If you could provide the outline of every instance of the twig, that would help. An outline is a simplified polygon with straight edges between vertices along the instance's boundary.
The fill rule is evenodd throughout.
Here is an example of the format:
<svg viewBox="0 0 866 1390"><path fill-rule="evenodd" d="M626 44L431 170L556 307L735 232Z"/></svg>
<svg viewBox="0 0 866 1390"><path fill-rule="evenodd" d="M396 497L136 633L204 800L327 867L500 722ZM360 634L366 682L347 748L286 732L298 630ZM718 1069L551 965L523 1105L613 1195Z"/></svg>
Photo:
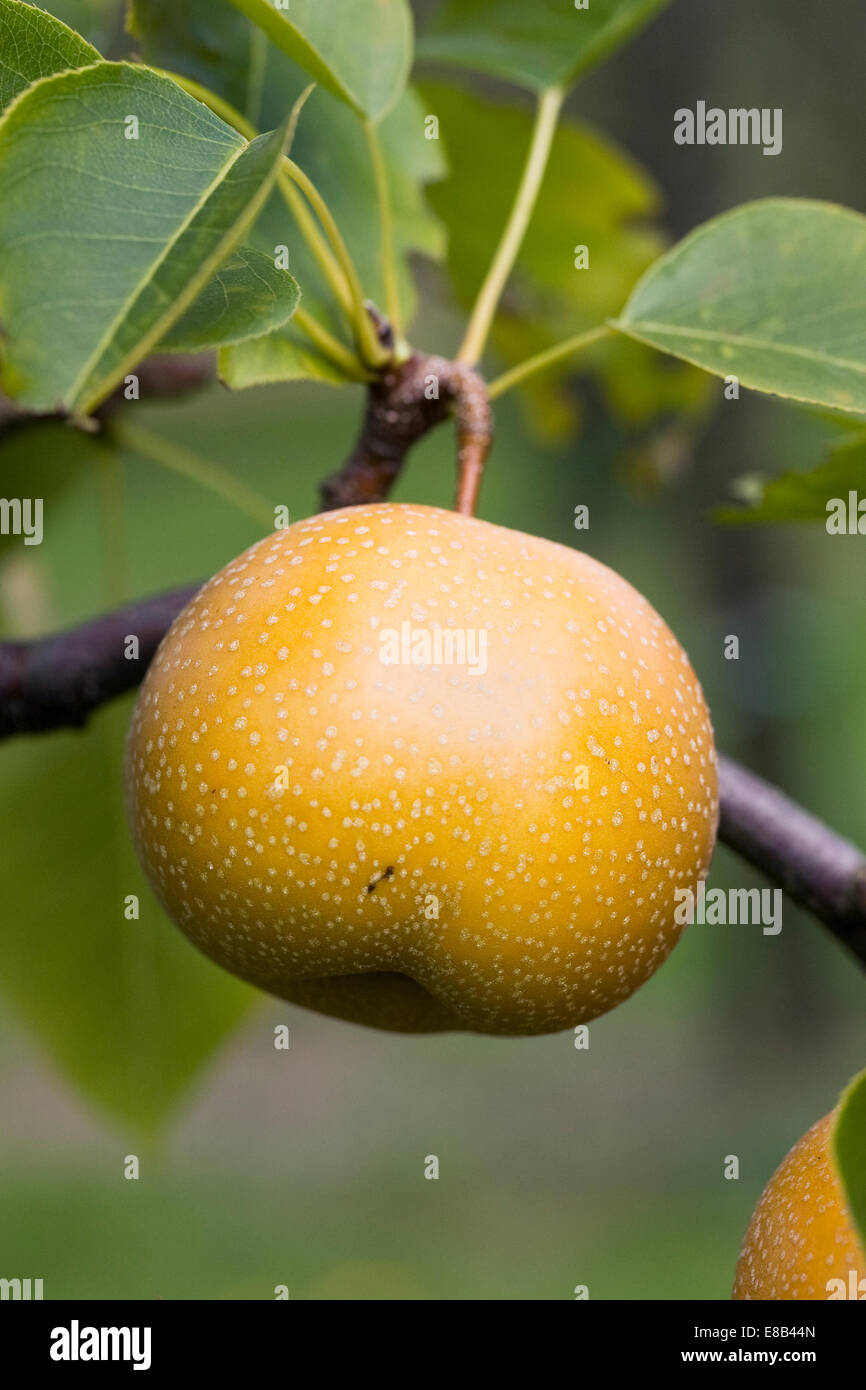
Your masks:
<svg viewBox="0 0 866 1390"><path fill-rule="evenodd" d="M719 760L720 816L719 839L763 871L796 901L814 913L862 962L866 963L866 855L768 782L724 756Z"/></svg>
<svg viewBox="0 0 866 1390"><path fill-rule="evenodd" d="M213 353L193 354L155 354L143 360L135 369L139 385L139 395L142 400L177 398L200 390L216 381L216 357ZM0 439L6 432L46 419L68 418L60 411L46 415L24 409L0 392ZM103 402L93 416L97 421L105 419L125 400L125 388L121 386Z"/></svg>
<svg viewBox="0 0 866 1390"><path fill-rule="evenodd" d="M107 701L139 684L159 643L175 616L196 593L199 585L133 603L66 632L32 641L0 643L0 737L84 725L89 715ZM128 659L126 653L131 635L138 641L138 659Z"/></svg>
<svg viewBox="0 0 866 1390"><path fill-rule="evenodd" d="M458 476L455 509L458 513L471 516L475 514L483 472L493 439L493 416L486 384L475 369L461 363L448 363L447 385L454 408L457 445Z"/></svg>
<svg viewBox="0 0 866 1390"><path fill-rule="evenodd" d="M456 510L468 515L474 512L483 469L493 438L493 419L485 384L475 369L436 355L414 354L403 363L389 367L368 389L368 404L358 442L340 471L326 479L320 491L325 510L384 498L397 478L410 448L434 426L453 412L456 427L458 475ZM389 333L387 322L368 305L381 336Z"/></svg>

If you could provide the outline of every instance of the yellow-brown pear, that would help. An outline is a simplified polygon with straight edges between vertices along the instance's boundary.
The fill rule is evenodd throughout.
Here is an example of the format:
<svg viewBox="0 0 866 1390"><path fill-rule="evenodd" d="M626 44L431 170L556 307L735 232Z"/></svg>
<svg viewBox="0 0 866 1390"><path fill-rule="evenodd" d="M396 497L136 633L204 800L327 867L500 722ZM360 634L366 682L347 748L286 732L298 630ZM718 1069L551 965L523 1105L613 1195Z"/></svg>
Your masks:
<svg viewBox="0 0 866 1390"><path fill-rule="evenodd" d="M732 1296L734 1300L815 1301L866 1297L866 1255L849 1213L832 1152L831 1140L835 1111L813 1125L788 1154L770 1180L752 1216L739 1259Z"/></svg>
<svg viewBox="0 0 866 1390"><path fill-rule="evenodd" d="M694 889L709 867L718 822L714 737L700 686L681 646L647 601L612 570L567 547L446 511L421 505L379 504L321 514L266 537L218 573L180 614L159 648L139 694L128 742L126 790L135 840L146 873L169 915L203 951L234 973L283 998L347 1019L406 1032L459 1028L499 1034L539 1034L589 1021L626 998L662 963L683 929L674 921L675 889Z"/></svg>

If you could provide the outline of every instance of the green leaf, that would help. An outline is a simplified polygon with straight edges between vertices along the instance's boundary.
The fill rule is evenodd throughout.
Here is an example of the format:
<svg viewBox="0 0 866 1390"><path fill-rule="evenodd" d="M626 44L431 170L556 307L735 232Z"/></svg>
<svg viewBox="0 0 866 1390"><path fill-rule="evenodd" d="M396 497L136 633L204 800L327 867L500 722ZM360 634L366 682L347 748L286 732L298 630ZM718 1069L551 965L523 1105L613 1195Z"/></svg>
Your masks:
<svg viewBox="0 0 866 1390"><path fill-rule="evenodd" d="M861 498L866 499L866 436L847 440L833 449L828 459L816 468L805 472L791 471L775 478L751 477L739 480L736 490L748 505L737 508L721 508L715 514L715 520L727 524L828 521L828 502L841 501L847 511L850 492L854 492Z"/></svg>
<svg viewBox="0 0 866 1390"><path fill-rule="evenodd" d="M836 1113L831 1140L832 1151L842 1182L849 1210L860 1235L861 1243L866 1252L866 1071L862 1071L850 1084L842 1094Z"/></svg>
<svg viewBox="0 0 866 1390"><path fill-rule="evenodd" d="M857 415L827 408L822 408L806 404L799 407L807 418L820 421L836 430L850 434L861 434L864 429L864 420Z"/></svg>
<svg viewBox="0 0 866 1390"><path fill-rule="evenodd" d="M32 408L50 410L61 406L79 415L91 411L165 335L198 294L258 214L275 179L287 135L286 127L249 143L170 80L129 64L104 63L44 79L19 96L0 121L0 317L6 333L0 383L9 396ZM126 139L128 116L138 118L138 138Z"/></svg>
<svg viewBox="0 0 866 1390"><path fill-rule="evenodd" d="M141 876L125 825L121 785L122 751L129 701L102 710L87 730L8 741L0 751L0 816L4 825L4 853L17 869L4 883L4 922L0 940L0 992L29 1026L58 1067L92 1099L126 1122L151 1132L160 1125L214 1049L228 1037L255 999L252 991L206 961L162 914ZM125 919L124 900L133 893L140 899L140 920Z"/></svg>
<svg viewBox="0 0 866 1390"><path fill-rule="evenodd" d="M300 299L300 291L296 281L288 272L275 266L274 259L249 248L243 248L227 260L186 312L159 344L159 351L196 352L256 338L282 327L292 315Z"/></svg>
<svg viewBox="0 0 866 1390"><path fill-rule="evenodd" d="M240 109L257 124L275 125L304 89L306 78L282 51L269 44L262 57L249 45L250 24L229 3L211 4L211 0L189 0L180 8L171 0L134 0L133 23L145 57L153 64L174 69L203 83ZM316 184L332 210L348 244L367 294L382 305L386 289L382 283L379 220L369 150L355 112L320 87L306 104L293 141L292 156ZM440 141L428 138L425 111L416 92L408 90L379 126L391 193L399 293L405 319L410 320L415 296L407 259L417 251L441 259L444 254L444 235L424 196L424 185L444 175ZM277 335L271 352L261 344L237 346L222 354L225 377L236 385L301 377L336 382L345 379L291 326ZM290 247L292 271L303 285L304 306L340 337L344 327L334 313L332 296L298 234L292 217L279 194L273 194L255 229L251 243L268 255L280 244ZM206 44L196 42L197 25L207 15Z"/></svg>
<svg viewBox="0 0 866 1390"><path fill-rule="evenodd" d="M631 336L720 376L735 375L745 387L846 411L866 412L866 217L835 205L807 200L769 198L728 212L695 230L645 273L614 326Z"/></svg>
<svg viewBox="0 0 866 1390"><path fill-rule="evenodd" d="M364 133L353 113L324 90L312 93L294 137L292 156L314 182L331 209L343 233L367 294L379 304L384 303L378 206ZM439 259L444 253L444 232L424 196L425 185L445 172L440 142L425 138L425 107L415 90L409 89L378 128L390 184L398 290L405 317L410 322L416 296L409 266L410 256L420 252ZM304 377L338 383L348 378L322 357L292 325L274 337L228 349L220 358L225 380L235 388L276 380L296 380ZM271 256L277 244L290 247L290 268L304 287L304 307L340 335L343 326L334 314L332 298L282 199L274 194L252 237L253 243ZM267 114L273 98L269 79L265 97ZM284 100L293 101L293 88L284 91Z"/></svg>
<svg viewBox="0 0 866 1390"><path fill-rule="evenodd" d="M78 34L57 19L23 0L0 0L0 110L4 109L17 94L39 79L61 71L87 66L99 61L101 55Z"/></svg>
<svg viewBox="0 0 866 1390"><path fill-rule="evenodd" d="M554 85L568 85L589 68L606 58L665 6L670 0L592 0L587 9L578 9L571 0L448 0L418 43L418 55L496 76L538 92Z"/></svg>
<svg viewBox="0 0 866 1390"><path fill-rule="evenodd" d="M608 139L575 121L564 120L557 129L537 204L493 328L492 346L509 367L607 319L618 311L636 280L663 250L664 240L654 221L660 210L660 195L650 175ZM448 85L424 83L423 92L427 112L437 115L450 166L449 178L432 186L427 196L448 230L448 269L461 307L472 305L514 196L516 174L529 146L533 121L527 112ZM706 395L707 378L691 368L676 368L640 344L613 338L573 360L565 360L519 389L533 429L541 438L556 441L575 431L574 404L562 388L578 371L595 373L612 408L629 421L642 424L662 409L695 409ZM589 269L575 269L575 245L589 247Z"/></svg>
<svg viewBox="0 0 866 1390"><path fill-rule="evenodd" d="M344 385L356 380L319 352L299 334L290 335L283 330L221 350L218 361L220 378L232 389L237 390L265 384L301 380L314 380L333 385Z"/></svg>
<svg viewBox="0 0 866 1390"><path fill-rule="evenodd" d="M405 86L411 64L413 40L411 11L406 0L291 0L277 10L272 0L229 0L240 11L248 16L274 43L315 80L363 116L377 122L394 106Z"/></svg>

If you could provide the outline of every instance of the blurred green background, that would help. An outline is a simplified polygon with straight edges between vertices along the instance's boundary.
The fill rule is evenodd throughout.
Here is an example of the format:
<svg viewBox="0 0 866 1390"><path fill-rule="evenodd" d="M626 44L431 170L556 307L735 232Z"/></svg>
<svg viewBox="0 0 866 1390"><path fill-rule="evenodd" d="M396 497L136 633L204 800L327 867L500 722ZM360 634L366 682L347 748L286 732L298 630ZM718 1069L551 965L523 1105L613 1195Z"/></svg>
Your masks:
<svg viewBox="0 0 866 1390"><path fill-rule="evenodd" d="M747 1218L774 1166L866 1060L863 976L817 923L787 903L781 936L764 938L756 927L693 927L660 973L630 1001L591 1026L589 1051L575 1051L571 1033L531 1041L381 1035L273 1002L228 979L187 946L144 893L128 848L118 777L128 700L103 711L87 732L26 738L0 748L0 839L3 881L0 968L0 1276L43 1278L46 1298L270 1298L281 1283L298 1299L567 1299L583 1284L594 1298L727 1298ZM664 615L689 652L711 704L720 747L776 781L856 842L866 844L866 667L863 538L827 536L823 527L719 528L710 517L736 477L817 464L832 430L814 416L754 397L727 404L714 384L711 412L693 448L665 451L657 426L643 434L613 422L592 385L571 383L580 434L542 446L517 401L503 399L480 515L584 548L624 574ZM823 197L866 211L862 175L862 70L866 16L844 0L803 0L679 1L627 49L580 84L568 107L621 141L658 177L667 196L665 223L674 236L732 204L773 192ZM2 493L46 498L46 540L38 550L7 546L0 557L0 610L6 635L28 636L78 621L125 598L192 582L216 570L261 532L217 496L131 455L115 456L59 425L40 425L5 441L0 456ZM317 510L317 482L347 454L363 401L360 390L294 385L231 394L218 387L186 404L136 406L136 422L213 460L297 518ZM757 149L683 149L673 144L673 110L700 100L784 108L785 152L770 160ZM396 497L448 506L453 484L452 439L441 430L415 451ZM428 349L453 349L461 324L442 275L425 263L413 339ZM71 2L50 7L107 49L120 32L116 5ZM761 876L720 848L711 882L760 887ZM142 921L124 921L123 896L142 892ZM590 505L591 530L576 535L571 522L577 503ZM726 634L740 634L740 661L722 659ZM290 1026L290 1051L274 1050L273 1028ZM127 1154L141 1157L140 1180L123 1179ZM740 1157L739 1181L722 1177L727 1155ZM423 1178L428 1154L440 1158L439 1181ZM522 103L512 92L485 84L497 100Z"/></svg>

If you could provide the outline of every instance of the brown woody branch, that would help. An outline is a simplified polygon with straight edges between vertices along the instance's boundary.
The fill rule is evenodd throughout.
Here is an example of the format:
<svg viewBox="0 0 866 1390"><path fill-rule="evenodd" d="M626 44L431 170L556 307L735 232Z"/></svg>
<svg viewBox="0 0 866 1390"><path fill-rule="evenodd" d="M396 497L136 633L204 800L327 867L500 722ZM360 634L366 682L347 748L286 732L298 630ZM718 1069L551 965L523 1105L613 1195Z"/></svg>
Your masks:
<svg viewBox="0 0 866 1390"><path fill-rule="evenodd" d="M772 785L730 759L719 758L720 840L759 868L796 901L816 915L862 962L866 963L866 857L861 850L829 829L824 823Z"/></svg>
<svg viewBox="0 0 866 1390"><path fill-rule="evenodd" d="M100 705L138 685L160 642L175 616L197 591L198 585L130 604L69 631L36 640L0 643L0 738L61 728L82 726ZM137 638L138 656L129 660L126 652L128 637Z"/></svg>
<svg viewBox="0 0 866 1390"><path fill-rule="evenodd" d="M199 354L178 353L174 354L156 354L143 360L135 369L140 397L144 399L166 399L177 398L195 392L212 383L216 378L216 357L213 353ZM27 410L0 392L0 436L41 419L61 419L67 416L61 411L45 414ZM97 423L111 414L125 398L122 385L113 392L95 413L94 419Z"/></svg>
<svg viewBox="0 0 866 1390"><path fill-rule="evenodd" d="M493 423L491 406L484 381L474 369L440 356L417 353L401 364L391 364L368 390L367 408L357 444L341 469L324 481L320 490L324 510L385 498L401 470L409 450L434 426L453 413L456 427L458 478L455 509L463 514L474 515L484 466L492 443Z"/></svg>

